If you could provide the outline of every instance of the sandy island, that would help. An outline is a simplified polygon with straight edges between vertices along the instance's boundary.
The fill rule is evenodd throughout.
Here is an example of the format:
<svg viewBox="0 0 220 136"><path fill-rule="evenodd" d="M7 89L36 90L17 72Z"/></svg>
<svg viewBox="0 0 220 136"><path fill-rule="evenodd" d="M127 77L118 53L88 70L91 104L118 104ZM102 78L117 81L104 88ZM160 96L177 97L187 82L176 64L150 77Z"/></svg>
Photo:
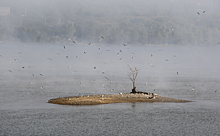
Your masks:
<svg viewBox="0 0 220 136"><path fill-rule="evenodd" d="M137 94L127 93L123 94L122 93L118 94L113 94L97 95L93 95L77 96L69 97L57 98L49 100L48 103L58 104L67 105L93 105L104 104L117 103L140 102L178 102L190 102L192 101L178 99L170 98L161 96L154 93L144 94Z"/></svg>

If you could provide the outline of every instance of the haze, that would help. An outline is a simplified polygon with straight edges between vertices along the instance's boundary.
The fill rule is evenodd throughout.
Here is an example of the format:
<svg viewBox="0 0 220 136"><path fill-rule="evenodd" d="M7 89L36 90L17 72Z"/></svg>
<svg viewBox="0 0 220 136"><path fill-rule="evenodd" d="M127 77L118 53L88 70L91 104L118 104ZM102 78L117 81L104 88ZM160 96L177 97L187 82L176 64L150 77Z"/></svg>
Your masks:
<svg viewBox="0 0 220 136"><path fill-rule="evenodd" d="M109 44L125 44L130 41L133 44L159 44L188 45L216 45L220 43L219 38L220 8L219 10L220 2L217 0L163 0L135 0L137 1L129 0L75 0L31 0L33 1L25 0L14 1L12 0L1 0L1 7L10 7L10 14L6 16L0 16L0 42L7 42L40 43L72 43L72 39L78 42ZM100 41L100 36L104 36L105 34L108 35L108 39Z"/></svg>

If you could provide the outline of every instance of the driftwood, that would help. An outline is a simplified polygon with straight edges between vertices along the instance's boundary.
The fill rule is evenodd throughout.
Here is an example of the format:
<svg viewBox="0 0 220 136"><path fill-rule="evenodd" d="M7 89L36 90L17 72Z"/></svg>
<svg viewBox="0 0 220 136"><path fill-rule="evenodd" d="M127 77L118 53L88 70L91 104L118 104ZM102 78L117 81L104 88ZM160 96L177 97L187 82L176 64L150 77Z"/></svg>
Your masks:
<svg viewBox="0 0 220 136"><path fill-rule="evenodd" d="M129 93L132 94L143 94L150 95L149 99L153 99L156 95L155 93L145 92L137 91L139 92L135 91L135 93L132 88L132 92Z"/></svg>

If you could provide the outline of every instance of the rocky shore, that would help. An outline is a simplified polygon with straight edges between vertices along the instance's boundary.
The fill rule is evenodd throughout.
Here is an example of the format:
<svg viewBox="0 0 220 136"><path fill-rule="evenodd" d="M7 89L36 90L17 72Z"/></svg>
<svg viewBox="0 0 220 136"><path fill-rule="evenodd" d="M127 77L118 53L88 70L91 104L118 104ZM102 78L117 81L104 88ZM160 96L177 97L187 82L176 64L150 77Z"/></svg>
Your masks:
<svg viewBox="0 0 220 136"><path fill-rule="evenodd" d="M97 95L93 95L77 96L67 97L51 99L47 102L49 103L67 105L92 105L105 104L116 103L135 102L177 102L175 103L182 102L191 102L187 100L185 100L177 99L165 97L158 95L155 93L143 93L137 94L127 93L123 94L122 93L118 94L113 94Z"/></svg>

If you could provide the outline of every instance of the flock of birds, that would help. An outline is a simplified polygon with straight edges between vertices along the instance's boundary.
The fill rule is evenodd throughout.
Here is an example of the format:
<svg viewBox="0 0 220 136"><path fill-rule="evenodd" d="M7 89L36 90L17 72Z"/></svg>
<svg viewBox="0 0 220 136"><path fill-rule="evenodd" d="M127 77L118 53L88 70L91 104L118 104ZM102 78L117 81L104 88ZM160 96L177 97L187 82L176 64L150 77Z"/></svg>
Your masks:
<svg viewBox="0 0 220 136"><path fill-rule="evenodd" d="M110 37L106 34L99 37L101 38L97 40L99 41L104 40L104 39ZM131 42L127 42L122 44L124 46L130 47L129 46L130 43L131 45ZM108 76L104 76L106 80L110 81L110 83L114 82L107 77ZM123 52L121 49L120 49L118 53L115 55L119 56L119 54ZM135 58L134 53L131 53L132 57L130 58L134 59ZM73 45L74 44L78 44L77 43L75 40L72 40ZM152 67L156 67L150 63L147 63ZM93 66L93 69L97 69L97 66ZM89 42L88 45L92 45L92 42ZM11 74L13 71L9 69L10 70L8 70ZM179 75L181 74L177 71L176 74ZM192 91L196 90L194 89L196 88L192 87ZM63 49L66 49L66 47L64 44ZM43 76L45 76L41 73L38 75ZM150 54L150 57L153 57L153 54ZM87 54L86 50L85 52L84 50L84 54ZM22 54L22 52L18 52L18 54ZM14 61L18 61L18 59L14 59ZM66 56L67 60L69 57L70 56ZM22 66L22 70L23 69L26 67ZM41 86L41 90L42 89L45 87ZM48 60L53 60L50 58L48 58ZM165 59L165 61L170 61L167 59ZM201 15L199 14L201 13L197 12L198 15ZM203 13L207 12L205 11L201 12ZM99 53L99 55L103 54L101 53L103 52ZM102 74L105 74L105 72L102 72ZM35 76L35 74L32 74L32 76ZM160 50L157 51L164 51L160 49ZM60 55L60 53L56 53L59 55ZM27 66L30 68L31 68L31 66ZM110 50L105 50L108 51L112 51ZM1 54L0 57L3 57ZM122 60L122 58L118 59L121 60ZM90 81L93 82L94 82L94 80ZM79 83L82 84L82 81ZM12 62L10 59L10 63ZM115 89L111 89L111 91L113 90ZM176 57L175 54L174 57ZM68 67L71 68L71 66ZM176 80L177 82L179 81L177 80ZM217 92L217 91L218 90L214 91ZM77 55L76 58L78 57ZM188 83L187 86L189 85ZM129 49L128 47L127 49ZM153 76L152 78L154 78ZM100 48L99 49L100 51ZM154 90L155 92L155 89Z"/></svg>
<svg viewBox="0 0 220 136"><path fill-rule="evenodd" d="M200 15L200 12L197 12L198 15ZM205 11L201 12L203 13L207 12Z"/></svg>
<svg viewBox="0 0 220 136"><path fill-rule="evenodd" d="M108 78L106 74L105 76L105 72L102 72L102 75L103 73L105 79L109 81L111 83L113 82L109 77ZM103 39L108 38L108 36L106 33L105 36L100 36L100 39L97 41L105 40ZM127 43L123 43L122 45L127 47L128 50L129 48L129 44L131 44L131 42L125 42ZM119 49L118 54L117 52L116 56L119 56L121 52L122 53L123 52L122 49ZM131 58L133 59L135 58L134 53L133 51L131 54ZM23 66L20 68L25 69L27 67L31 68L31 66ZM67 49L67 45L63 45L63 49L65 50ZM77 44L78 43L74 40L72 40L73 44ZM153 65L150 63L149 64L151 67L155 67L155 65ZM151 52L150 57L154 57L153 52L152 54ZM40 76L45 76L41 73L37 74ZM94 71L96 68L97 70L97 66L93 66ZM11 74L13 71L9 69L10 70L8 70ZM40 89L44 89L44 86L41 86ZM88 45L92 45L91 41L90 43L89 41ZM175 73L178 75L180 75L178 71ZM81 80L79 84L83 84L83 83ZM87 54L86 50L85 52L84 50L84 54ZM22 54L22 52L18 52L18 54ZM48 60L52 60L51 58L47 58ZM18 61L18 59L14 59L14 61ZM36 74L32 74L32 76L38 75ZM195 90L193 86L192 91L194 91ZM161 49L157 50L160 51L164 51ZM70 56L66 56L67 60L69 57ZM57 55L62 55L59 53L57 53ZM165 61L170 61L167 59L165 59ZM122 60L122 58L119 58L119 60ZM115 89L111 89L112 92ZM105 50L108 51L112 51L110 50ZM1 54L0 57L3 57ZM94 82L94 80L90 81L93 82ZM99 56L101 53L103 52L99 53ZM172 57L176 57L175 55ZM12 63L11 59L10 62L11 63ZM100 48L97 49L100 50ZM71 66L68 67L71 68ZM176 80L177 82L179 81L177 80ZM77 55L76 58L78 57ZM154 78L153 76L152 79ZM101 85L104 86L106 85ZM56 81L55 83L57 83ZM32 82L31 83L32 85ZM155 92L155 89L154 90Z"/></svg>

